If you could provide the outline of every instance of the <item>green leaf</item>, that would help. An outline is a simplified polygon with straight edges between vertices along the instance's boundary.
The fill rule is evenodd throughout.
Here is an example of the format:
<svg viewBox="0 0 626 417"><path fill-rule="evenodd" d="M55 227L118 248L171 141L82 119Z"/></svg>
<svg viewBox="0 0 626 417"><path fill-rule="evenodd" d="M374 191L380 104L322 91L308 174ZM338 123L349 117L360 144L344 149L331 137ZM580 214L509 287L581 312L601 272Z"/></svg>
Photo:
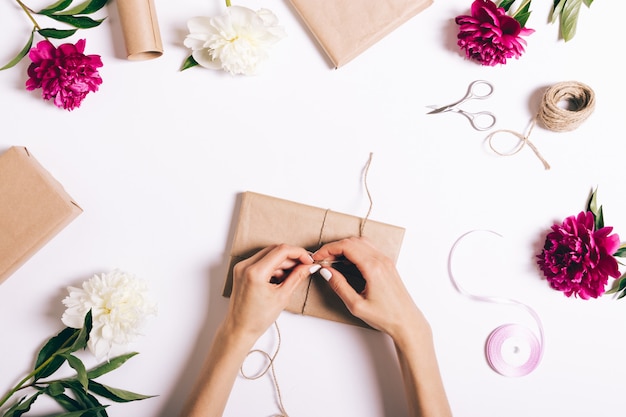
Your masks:
<svg viewBox="0 0 626 417"><path fill-rule="evenodd" d="M622 292L617 298L618 299L620 299L626 296L626 291Z"/></svg>
<svg viewBox="0 0 626 417"><path fill-rule="evenodd" d="M11 68L13 67L27 55L30 50L31 49L34 37L34 31L32 31L30 36L27 42L23 48L14 58L1 68L0 67L0 71Z"/></svg>
<svg viewBox="0 0 626 417"><path fill-rule="evenodd" d="M107 414L102 405L96 397L88 392L84 391L82 385L78 381L74 380L62 380L61 383L72 391L76 400L80 407L79 410L94 409L92 413L99 417L106 417ZM93 417L91 413L89 417Z"/></svg>
<svg viewBox="0 0 626 417"><path fill-rule="evenodd" d="M519 23L522 28L526 25L527 21L531 14L530 7L531 0L528 0L523 3L520 6L513 15L512 17L516 19Z"/></svg>
<svg viewBox="0 0 626 417"><path fill-rule="evenodd" d="M184 71L185 70L199 65L197 61L191 55L187 57L187 58L184 62L180 70L180 71Z"/></svg>
<svg viewBox="0 0 626 417"><path fill-rule="evenodd" d="M66 361L66 353L74 352L85 347L92 327L92 319L91 310L85 316L83 328L77 329L67 327L58 334L50 339L39 352L36 360L35 369L41 368L35 373L34 378L36 380L50 376Z"/></svg>
<svg viewBox="0 0 626 417"><path fill-rule="evenodd" d="M594 0L583 0L583 3L588 7L590 7L593 1Z"/></svg>
<svg viewBox="0 0 626 417"><path fill-rule="evenodd" d="M60 0L43 9L38 12L35 14L48 15L58 11L62 10L69 6L72 2L74 0Z"/></svg>
<svg viewBox="0 0 626 417"><path fill-rule="evenodd" d="M587 205L587 211L591 211L595 216L597 212L597 188L591 192Z"/></svg>
<svg viewBox="0 0 626 417"><path fill-rule="evenodd" d="M6 411L3 417L19 417L28 412L35 401L40 394L41 396L41 392L38 392L28 398L24 397L19 400L19 401Z"/></svg>
<svg viewBox="0 0 626 417"><path fill-rule="evenodd" d="M64 386L60 382L56 381L58 382L51 382L45 390L46 394L53 397L58 396L63 394L65 390Z"/></svg>
<svg viewBox="0 0 626 417"><path fill-rule="evenodd" d="M66 10L62 12L56 13L56 15L79 15L90 14L100 10L107 4L108 0L88 0L70 9Z"/></svg>
<svg viewBox="0 0 626 417"><path fill-rule="evenodd" d="M77 29L62 30L58 29L50 28L45 28L37 30L38 33L45 38L62 39L69 37L73 35L77 32Z"/></svg>
<svg viewBox="0 0 626 417"><path fill-rule="evenodd" d="M135 393L128 391L115 388L104 385L94 381L89 381L89 390L97 395L98 395L116 402L127 402L140 400L155 397L151 395L144 395Z"/></svg>
<svg viewBox="0 0 626 417"><path fill-rule="evenodd" d="M500 7L507 11L509 10L511 6L516 0L503 0L498 3L498 7Z"/></svg>
<svg viewBox="0 0 626 417"><path fill-rule="evenodd" d="M76 411L80 410L80 406L78 402L72 398L67 395L63 394L59 394L57 395L50 395L64 410L69 411Z"/></svg>
<svg viewBox="0 0 626 417"><path fill-rule="evenodd" d="M600 228L604 227L604 222L602 205L598 206L597 201L597 189L593 190L589 198L587 206L587 211L591 211L594 217L594 221L596 230L600 229Z"/></svg>
<svg viewBox="0 0 626 417"><path fill-rule="evenodd" d="M612 285L612 288L606 291L605 294L613 294L622 291L626 289L626 273L621 275L621 277L615 280Z"/></svg>
<svg viewBox="0 0 626 417"><path fill-rule="evenodd" d="M86 369L84 365L80 359L68 353L64 356L67 360L69 365L77 372L77 378L76 378L83 388L86 393L88 386L88 379Z"/></svg>
<svg viewBox="0 0 626 417"><path fill-rule="evenodd" d="M103 406L89 408L87 409L74 411L66 413L58 414L53 417L91 417L98 414L96 413L102 413L107 406L103 404Z"/></svg>
<svg viewBox="0 0 626 417"><path fill-rule="evenodd" d="M127 354L116 357L88 371L87 374L88 379L94 379L99 377L118 368L124 364L127 360L139 353L133 352Z"/></svg>
<svg viewBox="0 0 626 417"><path fill-rule="evenodd" d="M622 246L619 247L617 251L613 254L613 256L618 257L626 257L626 247Z"/></svg>
<svg viewBox="0 0 626 417"><path fill-rule="evenodd" d="M48 340L47 342L39 352L36 360L35 369L39 368L47 362L49 362L33 376L35 380L47 377L54 373L65 362L65 358L58 354L68 351L69 348L78 334L80 330L67 327L55 336Z"/></svg>
<svg viewBox="0 0 626 417"><path fill-rule="evenodd" d="M605 226L604 225L603 209L601 205L598 210L598 213L596 217L595 215L595 224L596 230L598 230Z"/></svg>
<svg viewBox="0 0 626 417"><path fill-rule="evenodd" d="M570 40L575 36L576 32L577 22L580 9L582 4L582 0L567 0L564 5L560 15L560 25L561 35L566 42Z"/></svg>
<svg viewBox="0 0 626 417"><path fill-rule="evenodd" d="M554 24L557 20L561 14L562 9L567 0L554 0L554 4L550 15L550 23Z"/></svg>
<svg viewBox="0 0 626 417"><path fill-rule="evenodd" d="M522 28L524 28L531 14L531 13L529 10L528 12L518 13L516 13L515 18L519 23Z"/></svg>
<svg viewBox="0 0 626 417"><path fill-rule="evenodd" d="M51 18L60 22L65 23L74 27L81 29L87 29L99 26L105 19L101 19L95 20L85 16L74 16L58 15L47 15Z"/></svg>
<svg viewBox="0 0 626 417"><path fill-rule="evenodd" d="M80 330L74 342L71 347L71 352L74 352L83 349L87 346L87 342L92 329L92 313L90 309L85 316L83 326Z"/></svg>

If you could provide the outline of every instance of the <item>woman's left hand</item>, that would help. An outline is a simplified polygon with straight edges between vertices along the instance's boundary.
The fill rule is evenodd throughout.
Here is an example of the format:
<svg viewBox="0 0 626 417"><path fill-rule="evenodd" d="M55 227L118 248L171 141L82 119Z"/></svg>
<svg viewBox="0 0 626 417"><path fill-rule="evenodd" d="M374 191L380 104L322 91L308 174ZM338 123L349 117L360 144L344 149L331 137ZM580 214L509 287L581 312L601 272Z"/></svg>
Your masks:
<svg viewBox="0 0 626 417"><path fill-rule="evenodd" d="M295 289L309 277L313 269L317 268L308 252L303 248L282 244L265 248L249 258L236 264L233 273L233 289L231 294L228 314L225 320L225 324L231 331L239 332L253 340L258 339L277 318L282 311L286 308Z"/></svg>

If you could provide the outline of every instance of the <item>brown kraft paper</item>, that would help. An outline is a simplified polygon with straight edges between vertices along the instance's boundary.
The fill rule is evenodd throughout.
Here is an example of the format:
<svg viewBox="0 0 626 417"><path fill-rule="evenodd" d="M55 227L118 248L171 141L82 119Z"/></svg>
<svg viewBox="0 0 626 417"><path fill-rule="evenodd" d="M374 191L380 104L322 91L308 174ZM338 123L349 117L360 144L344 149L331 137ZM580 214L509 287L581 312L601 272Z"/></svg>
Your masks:
<svg viewBox="0 0 626 417"><path fill-rule="evenodd" d="M0 284L7 278L81 213L82 209L70 197L59 182L54 179L24 147L11 147L0 156Z"/></svg>
<svg viewBox="0 0 626 417"><path fill-rule="evenodd" d="M117 6L125 42L128 60L146 60L160 57L163 53L163 47L157 18L155 5L153 0L117 0Z"/></svg>
<svg viewBox="0 0 626 417"><path fill-rule="evenodd" d="M371 220L298 203L252 192L246 192L241 195L241 203L230 255L230 264L223 295L228 298L232 291L233 268L236 263L249 257L258 251L268 246L281 243L303 247L314 252L323 244L360 234L362 222L365 221L362 236L369 238L376 247L396 263L406 229ZM293 313L302 314L353 325L369 327L366 323L353 316L323 278L316 273L294 293L286 310ZM336 264L332 266L343 273L357 290L362 290L364 282L355 267L350 265L342 266Z"/></svg>
<svg viewBox="0 0 626 417"><path fill-rule="evenodd" d="M336 68L344 65L407 21L431 5L433 0L311 0L289 0L303 21L332 62Z"/></svg>

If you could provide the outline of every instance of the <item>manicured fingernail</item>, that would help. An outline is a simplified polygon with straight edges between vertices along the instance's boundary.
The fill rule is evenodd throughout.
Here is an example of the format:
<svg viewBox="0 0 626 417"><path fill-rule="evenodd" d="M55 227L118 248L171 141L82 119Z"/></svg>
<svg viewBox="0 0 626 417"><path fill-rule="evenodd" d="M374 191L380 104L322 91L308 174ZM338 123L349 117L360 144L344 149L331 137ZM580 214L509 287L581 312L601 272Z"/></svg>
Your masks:
<svg viewBox="0 0 626 417"><path fill-rule="evenodd" d="M329 269L323 268L321 268L319 272L322 277L327 281L331 280L332 274Z"/></svg>
<svg viewBox="0 0 626 417"><path fill-rule="evenodd" d="M309 270L310 274L314 274L315 273L319 270L320 270L321 266L322 265L316 264L315 264L311 266Z"/></svg>

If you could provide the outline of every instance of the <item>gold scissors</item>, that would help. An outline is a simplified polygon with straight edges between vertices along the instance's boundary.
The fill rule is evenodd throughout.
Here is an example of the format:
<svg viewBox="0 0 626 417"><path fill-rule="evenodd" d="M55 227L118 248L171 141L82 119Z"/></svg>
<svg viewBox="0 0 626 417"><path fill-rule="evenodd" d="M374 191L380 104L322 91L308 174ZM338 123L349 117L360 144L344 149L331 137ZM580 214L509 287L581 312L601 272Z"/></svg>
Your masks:
<svg viewBox="0 0 626 417"><path fill-rule="evenodd" d="M469 84L466 95L458 101L441 107L433 106L427 106L435 109L426 114L434 114L452 111L463 115L468 118L473 128L479 131L484 131L489 129L494 126L496 122L496 118L494 114L488 111L470 112L460 109L459 106L463 103L470 100L477 99L481 100L490 97L494 91L494 87L490 82L482 80L476 80ZM488 91L485 92L485 86Z"/></svg>

